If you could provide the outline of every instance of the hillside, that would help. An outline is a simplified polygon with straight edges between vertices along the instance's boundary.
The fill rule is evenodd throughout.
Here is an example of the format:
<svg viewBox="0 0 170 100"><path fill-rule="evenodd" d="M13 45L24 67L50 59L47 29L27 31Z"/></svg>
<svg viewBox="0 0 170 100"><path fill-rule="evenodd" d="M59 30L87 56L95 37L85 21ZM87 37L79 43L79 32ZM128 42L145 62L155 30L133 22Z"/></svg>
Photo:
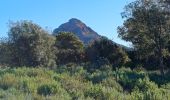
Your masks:
<svg viewBox="0 0 170 100"><path fill-rule="evenodd" d="M74 18L71 19L67 22L59 26L58 28L54 29L53 34L54 35L55 35L59 32L71 32L75 33L76 36L78 36L80 40L84 42L85 44L89 44L88 43L97 39L100 39L101 35L100 35L91 28L84 23L78 19ZM121 47L127 51L132 51L133 49L123 45L117 43L113 41L114 44L116 44Z"/></svg>
<svg viewBox="0 0 170 100"><path fill-rule="evenodd" d="M93 40L95 40L99 38L100 36L100 35L85 24L81 21L75 18L70 19L68 22L67 22L59 26L58 28L54 29L53 34L55 35L59 32L64 32L62 31L67 32L72 32L76 34L76 37L77 35L80 39L81 40L85 43L87 43Z"/></svg>

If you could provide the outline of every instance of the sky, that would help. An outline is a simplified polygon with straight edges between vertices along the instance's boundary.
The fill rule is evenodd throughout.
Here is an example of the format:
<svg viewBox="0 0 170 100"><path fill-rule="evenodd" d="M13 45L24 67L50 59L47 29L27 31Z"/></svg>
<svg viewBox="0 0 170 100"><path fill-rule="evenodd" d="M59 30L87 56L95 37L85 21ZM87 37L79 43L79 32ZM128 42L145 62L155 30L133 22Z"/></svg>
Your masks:
<svg viewBox="0 0 170 100"><path fill-rule="evenodd" d="M0 0L0 37L7 37L7 33L9 28L9 21L13 21L14 22L22 20L28 20L32 21L37 24L46 29L49 31L52 31L60 25L66 22L70 19L72 18L76 18L80 20L90 27L98 33L103 36L105 36L114 41L120 44L127 45L125 46L130 46L131 44L121 40L122 39L118 38L117 27L123 24L123 20L122 19L121 14L124 10L123 11L124 6L133 1L135 0Z"/></svg>

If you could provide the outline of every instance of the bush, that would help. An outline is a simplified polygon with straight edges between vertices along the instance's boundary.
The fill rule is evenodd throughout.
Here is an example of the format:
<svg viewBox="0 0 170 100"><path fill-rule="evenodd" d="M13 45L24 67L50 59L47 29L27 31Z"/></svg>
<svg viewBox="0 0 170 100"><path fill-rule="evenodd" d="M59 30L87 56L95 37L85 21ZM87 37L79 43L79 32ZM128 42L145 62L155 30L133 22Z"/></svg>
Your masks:
<svg viewBox="0 0 170 100"><path fill-rule="evenodd" d="M86 77L86 79L90 81L95 84L100 83L101 82L112 74L112 72L107 71L103 71L97 70L91 74L87 74Z"/></svg>
<svg viewBox="0 0 170 100"><path fill-rule="evenodd" d="M86 89L90 84L90 83L82 79L83 78L79 76L81 75L77 73L74 74L74 76L72 76L67 73L64 73L59 76L54 78L56 79L60 82L62 86L67 92L68 93L69 93L73 100L76 99L83 99L84 97L84 92Z"/></svg>
<svg viewBox="0 0 170 100"><path fill-rule="evenodd" d="M56 61L59 65L62 64L72 63L72 62L76 63L80 63L83 58L84 54L83 51L84 53L84 45L82 41L73 33L67 32L59 32L58 34L57 32L56 39L54 47L56 48L56 52L55 54L58 58L57 57Z"/></svg>
<svg viewBox="0 0 170 100"><path fill-rule="evenodd" d="M102 92L102 86L100 85L92 85L94 86L89 86L87 90L85 92L85 97L90 97L96 99L94 100L98 99L96 100L101 99L105 96L104 95Z"/></svg>
<svg viewBox="0 0 170 100"><path fill-rule="evenodd" d="M51 70L43 68L18 68L4 69L0 71L0 99L9 99L26 100L24 99L33 100L31 99L38 100L42 100L46 99L51 100L55 100L59 98L61 100L95 100L93 99L102 100L153 100L151 99L158 100L169 100L170 96L169 85L167 77L162 79L165 83L159 87L158 84L150 80L151 79L147 76L147 72L140 70L133 70L125 68L122 68L115 71L104 70L104 71L97 70L94 72L89 73L81 67L71 66L67 68L69 66L65 67L63 72L55 72ZM154 73L156 72L151 72Z"/></svg>
<svg viewBox="0 0 170 100"><path fill-rule="evenodd" d="M109 77L106 79L104 79L101 83L103 86L115 89L116 91L123 92L123 88L121 86L118 82L116 82L115 78Z"/></svg>
<svg viewBox="0 0 170 100"><path fill-rule="evenodd" d="M49 95L55 94L56 92L56 86L52 85L48 85L44 84L46 85L40 85L42 86L38 87L37 92L38 94L46 96Z"/></svg>
<svg viewBox="0 0 170 100"><path fill-rule="evenodd" d="M116 72L115 74L114 74L120 84L124 89L125 90L130 92L135 86L136 81L141 78L142 80L145 76L145 73L141 72L131 71L133 70L129 69L122 68L117 71Z"/></svg>
<svg viewBox="0 0 170 100"><path fill-rule="evenodd" d="M127 55L125 51L119 46L112 41L105 37L101 37L101 38L94 41L89 44L86 50L86 54L88 61L93 62L91 63L95 63L98 65L96 66L111 64L115 67L118 67L124 65L128 62L130 61L130 60Z"/></svg>
<svg viewBox="0 0 170 100"><path fill-rule="evenodd" d="M6 90L12 87L17 87L18 83L16 77L12 74L6 74L2 76L1 75L0 82L0 88L4 89L5 90Z"/></svg>
<svg viewBox="0 0 170 100"><path fill-rule="evenodd" d="M135 85L139 88L140 91L145 92L149 90L152 91L153 89L153 91L159 87L155 84L155 83L150 81L148 77L143 78L145 79L139 79L137 80Z"/></svg>
<svg viewBox="0 0 170 100"><path fill-rule="evenodd" d="M131 92L132 96L135 96L132 98L138 98L142 100L153 100L151 99L155 100L159 100L163 99L167 100L166 99L165 95L167 95L167 91L163 90L165 89L159 88L158 89L158 85L157 85L153 82L150 81L148 77L143 78L145 79L138 79L135 85L135 87L132 92L132 94Z"/></svg>

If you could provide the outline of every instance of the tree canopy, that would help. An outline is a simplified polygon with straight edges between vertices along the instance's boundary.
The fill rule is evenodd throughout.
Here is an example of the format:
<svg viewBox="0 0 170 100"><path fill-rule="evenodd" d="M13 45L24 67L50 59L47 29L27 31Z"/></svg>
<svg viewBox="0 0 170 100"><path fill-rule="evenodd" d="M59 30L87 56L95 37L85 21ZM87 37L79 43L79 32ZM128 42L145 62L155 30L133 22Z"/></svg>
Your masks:
<svg viewBox="0 0 170 100"><path fill-rule="evenodd" d="M61 64L63 64L73 62L80 62L82 57L83 57L84 44L83 43L77 36L74 35L76 34L69 32L61 32L57 34L56 39L55 45L56 49L57 50L56 55L58 58L56 61Z"/></svg>
<svg viewBox="0 0 170 100"><path fill-rule="evenodd" d="M136 1L131 3L125 7L125 11L122 15L122 17L126 19L123 25L124 26L118 27L119 37L120 37L125 40L133 43L135 49L140 52L141 57L147 57L153 55L159 59L159 66L161 67L161 71L163 74L163 67L164 69L163 61L163 57L169 56L168 55L169 53L167 49L166 48L167 43L169 42L170 36L170 13L166 10L164 8L160 3L155 0L143 1L145 0L138 0Z"/></svg>
<svg viewBox="0 0 170 100"><path fill-rule="evenodd" d="M41 65L48 66L52 66L54 65L54 61L52 59L54 58L53 53L52 46L54 43L55 42L53 37L48 34L48 32L43 29L38 25L33 23L30 21L19 21L21 22L10 23L10 28L8 34L9 42L11 45L11 53L12 53L11 57L12 59L13 65L20 66L43 66Z"/></svg>
<svg viewBox="0 0 170 100"><path fill-rule="evenodd" d="M123 50L122 48L112 41L106 38L106 37L102 37L99 39L94 41L88 46L87 50L86 54L87 52L87 57L90 61L94 62L98 62L100 66L104 60L104 63L109 63L114 65L112 66L117 66L115 67L123 65L129 61L129 59L127 55Z"/></svg>

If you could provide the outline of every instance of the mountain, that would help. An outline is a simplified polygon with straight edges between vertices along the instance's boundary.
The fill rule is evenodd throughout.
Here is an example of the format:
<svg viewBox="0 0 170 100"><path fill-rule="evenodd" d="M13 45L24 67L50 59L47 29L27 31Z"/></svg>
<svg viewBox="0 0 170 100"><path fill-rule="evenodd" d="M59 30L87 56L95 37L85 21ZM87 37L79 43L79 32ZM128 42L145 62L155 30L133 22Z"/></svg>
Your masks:
<svg viewBox="0 0 170 100"><path fill-rule="evenodd" d="M70 19L68 22L67 22L59 26L58 28L54 29L53 34L53 35L57 35L58 32L71 32L75 33L75 35L79 37L80 41L81 40L86 44L90 42L91 41L98 39L100 39L101 36L96 32L89 27L81 21L75 18ZM128 51L132 51L132 48L127 47L123 45L117 43L113 41L114 43L118 45L118 46L123 48L124 50Z"/></svg>
<svg viewBox="0 0 170 100"><path fill-rule="evenodd" d="M62 31L67 32L72 32L76 34L76 37L77 35L80 39L81 40L86 44L93 40L95 40L101 37L100 36L100 35L85 24L81 21L75 18L70 19L68 22L67 22L59 26L58 28L54 29L53 34L55 35L59 32L64 32Z"/></svg>

